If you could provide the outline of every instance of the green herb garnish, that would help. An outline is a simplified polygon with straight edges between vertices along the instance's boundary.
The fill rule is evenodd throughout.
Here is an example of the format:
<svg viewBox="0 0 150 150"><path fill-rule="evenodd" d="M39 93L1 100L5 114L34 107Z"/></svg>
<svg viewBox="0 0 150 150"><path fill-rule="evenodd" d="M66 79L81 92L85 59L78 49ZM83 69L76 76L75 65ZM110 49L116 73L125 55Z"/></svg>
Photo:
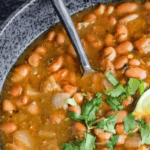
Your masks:
<svg viewBox="0 0 150 150"><path fill-rule="evenodd" d="M109 147L109 150L114 150L114 146L117 144L119 137L119 135L112 135L111 138L111 142L110 140L107 144L108 149Z"/></svg>
<svg viewBox="0 0 150 150"><path fill-rule="evenodd" d="M74 98L69 98L65 100L65 102L72 106L77 106L77 104Z"/></svg>

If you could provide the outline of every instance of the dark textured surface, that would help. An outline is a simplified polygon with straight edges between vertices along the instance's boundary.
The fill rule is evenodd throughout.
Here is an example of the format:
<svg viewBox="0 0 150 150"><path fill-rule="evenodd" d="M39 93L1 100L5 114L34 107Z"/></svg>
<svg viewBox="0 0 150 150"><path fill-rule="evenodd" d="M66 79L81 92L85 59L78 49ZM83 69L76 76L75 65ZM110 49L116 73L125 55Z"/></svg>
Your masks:
<svg viewBox="0 0 150 150"><path fill-rule="evenodd" d="M27 0L1 0L0 3L0 25L4 22L9 15L13 12Z"/></svg>

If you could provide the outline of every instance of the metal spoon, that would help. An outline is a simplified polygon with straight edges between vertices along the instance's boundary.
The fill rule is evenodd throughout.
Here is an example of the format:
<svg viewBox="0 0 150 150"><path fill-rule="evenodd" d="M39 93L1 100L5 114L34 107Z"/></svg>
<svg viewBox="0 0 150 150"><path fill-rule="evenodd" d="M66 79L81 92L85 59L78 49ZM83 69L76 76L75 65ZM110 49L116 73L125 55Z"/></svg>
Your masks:
<svg viewBox="0 0 150 150"><path fill-rule="evenodd" d="M81 43L79 36L77 32L70 16L65 5L64 6L63 0L51 0L52 3L61 21L64 26L73 45L78 57L80 61L84 71L84 75L88 73L94 72L94 71L91 67L90 65L84 49Z"/></svg>

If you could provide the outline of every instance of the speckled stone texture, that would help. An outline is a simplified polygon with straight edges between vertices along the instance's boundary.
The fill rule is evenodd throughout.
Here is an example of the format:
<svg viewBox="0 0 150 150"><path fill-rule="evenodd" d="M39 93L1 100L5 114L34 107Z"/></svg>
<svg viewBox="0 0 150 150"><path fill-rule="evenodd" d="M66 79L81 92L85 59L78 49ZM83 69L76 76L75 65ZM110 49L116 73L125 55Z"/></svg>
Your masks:
<svg viewBox="0 0 150 150"><path fill-rule="evenodd" d="M51 4L50 0L25 0L25 3L18 10L11 14L11 15L0 28L0 92L7 75L11 68L13 66L17 59L30 44L40 35L46 30L52 26L55 23L59 21L58 17L53 8ZM88 7L99 3L103 3L113 1L111 0L65 0L65 3L71 15ZM10 1L12 3L16 1L14 0L4 0L6 1ZM23 0L18 0L18 4L19 3L23 2ZM14 11L14 8L10 8L13 9ZM117 0L112 0L115 1Z"/></svg>

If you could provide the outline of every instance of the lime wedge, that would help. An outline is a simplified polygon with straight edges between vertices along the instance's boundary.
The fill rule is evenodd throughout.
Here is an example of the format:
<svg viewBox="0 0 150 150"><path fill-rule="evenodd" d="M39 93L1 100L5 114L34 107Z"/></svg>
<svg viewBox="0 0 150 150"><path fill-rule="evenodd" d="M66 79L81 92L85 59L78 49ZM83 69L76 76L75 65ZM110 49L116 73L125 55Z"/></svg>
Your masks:
<svg viewBox="0 0 150 150"><path fill-rule="evenodd" d="M150 89L146 90L148 91L145 91L138 101L135 108L133 112L133 115L138 118L142 118L148 115L150 115Z"/></svg>

